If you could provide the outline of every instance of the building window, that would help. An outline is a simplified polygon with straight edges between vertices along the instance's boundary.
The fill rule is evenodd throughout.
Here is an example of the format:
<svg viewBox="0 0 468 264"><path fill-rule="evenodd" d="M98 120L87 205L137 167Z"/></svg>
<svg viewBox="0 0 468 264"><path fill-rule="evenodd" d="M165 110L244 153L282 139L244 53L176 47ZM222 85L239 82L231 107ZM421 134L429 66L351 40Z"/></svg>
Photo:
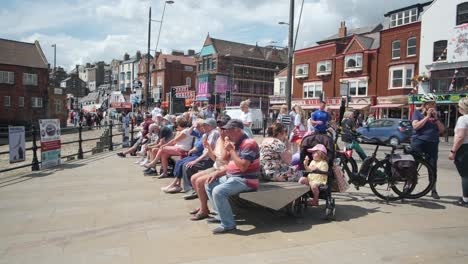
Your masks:
<svg viewBox="0 0 468 264"><path fill-rule="evenodd" d="M416 56L416 40L417 42L416 37L412 37L407 40L407 57Z"/></svg>
<svg viewBox="0 0 468 264"><path fill-rule="evenodd" d="M63 106L62 108L62 102L59 100L54 100L55 107L55 111L58 113L62 112L63 108L62 110Z"/></svg>
<svg viewBox="0 0 468 264"><path fill-rule="evenodd" d="M456 25L465 24L463 23L468 23L468 2L464 2L466 3L459 4L457 7L457 18Z"/></svg>
<svg viewBox="0 0 468 264"><path fill-rule="evenodd" d="M37 86L37 74L23 73L23 84L26 85L33 85Z"/></svg>
<svg viewBox="0 0 468 264"><path fill-rule="evenodd" d="M213 70L217 69L217 65L216 60L213 60L212 63L212 68Z"/></svg>
<svg viewBox="0 0 468 264"><path fill-rule="evenodd" d="M4 96L4 107L11 107L11 105L10 96Z"/></svg>
<svg viewBox="0 0 468 264"><path fill-rule="evenodd" d="M24 97L18 97L18 107L24 107Z"/></svg>
<svg viewBox="0 0 468 264"><path fill-rule="evenodd" d="M186 77L186 85L190 87L191 87L191 78L190 77Z"/></svg>
<svg viewBox="0 0 468 264"><path fill-rule="evenodd" d="M367 96L367 93L368 83L367 79L357 78L359 79L348 79L344 82L343 83L348 90L347 93L350 96Z"/></svg>
<svg viewBox="0 0 468 264"><path fill-rule="evenodd" d="M400 42L398 39L397 41L393 41L392 44L392 59L400 59Z"/></svg>
<svg viewBox="0 0 468 264"><path fill-rule="evenodd" d="M331 60L327 60L325 61L321 61L317 63L317 75L326 75L331 74L332 61Z"/></svg>
<svg viewBox="0 0 468 264"><path fill-rule="evenodd" d="M309 65L307 64L299 64L301 65L296 65L296 70L295 72L296 78L307 78L308 76L309 69Z"/></svg>
<svg viewBox="0 0 468 264"><path fill-rule="evenodd" d="M202 71L202 64L201 61L198 65L198 71Z"/></svg>
<svg viewBox="0 0 468 264"><path fill-rule="evenodd" d="M38 97L32 97L31 99L32 107L35 108L42 108L42 98Z"/></svg>
<svg viewBox="0 0 468 264"><path fill-rule="evenodd" d="M0 71L0 83L14 84L14 72L4 71Z"/></svg>
<svg viewBox="0 0 468 264"><path fill-rule="evenodd" d="M303 88L304 98L320 98L322 94L323 91L322 86L322 82L312 82L310 83L304 83Z"/></svg>
<svg viewBox="0 0 468 264"><path fill-rule="evenodd" d="M416 22L418 18L418 9L416 8L412 8L414 9L402 11L391 15L391 22L390 27L395 27L411 23Z"/></svg>
<svg viewBox="0 0 468 264"><path fill-rule="evenodd" d="M158 69L162 69L163 68L162 63L162 61L159 61L158 64Z"/></svg>
<svg viewBox="0 0 468 264"><path fill-rule="evenodd" d="M210 70L212 69L212 58L208 58L207 61L207 69Z"/></svg>
<svg viewBox="0 0 468 264"><path fill-rule="evenodd" d="M354 71L363 69L362 68L362 53L356 53L358 54L347 55L345 58L345 72L350 71Z"/></svg>
<svg viewBox="0 0 468 264"><path fill-rule="evenodd" d="M194 67L190 66L185 65L184 67L184 71L193 72L193 68Z"/></svg>
<svg viewBox="0 0 468 264"><path fill-rule="evenodd" d="M161 86L162 84L162 73L158 73L157 78L157 85Z"/></svg>
<svg viewBox="0 0 468 264"><path fill-rule="evenodd" d="M434 48L433 57L433 61L445 61L447 56L447 40L442 40L434 42Z"/></svg>
<svg viewBox="0 0 468 264"><path fill-rule="evenodd" d="M126 74L126 80L131 80L131 73L129 70Z"/></svg>
<svg viewBox="0 0 468 264"><path fill-rule="evenodd" d="M285 95L285 93L286 81L280 81L279 90L279 95Z"/></svg>
<svg viewBox="0 0 468 264"><path fill-rule="evenodd" d="M414 73L414 65L410 64L411 65L402 65L391 67L389 71L390 78L389 89L411 89L412 87L412 80Z"/></svg>
<svg viewBox="0 0 468 264"><path fill-rule="evenodd" d="M125 74L126 73L122 72L120 74L120 82L124 82L125 80Z"/></svg>

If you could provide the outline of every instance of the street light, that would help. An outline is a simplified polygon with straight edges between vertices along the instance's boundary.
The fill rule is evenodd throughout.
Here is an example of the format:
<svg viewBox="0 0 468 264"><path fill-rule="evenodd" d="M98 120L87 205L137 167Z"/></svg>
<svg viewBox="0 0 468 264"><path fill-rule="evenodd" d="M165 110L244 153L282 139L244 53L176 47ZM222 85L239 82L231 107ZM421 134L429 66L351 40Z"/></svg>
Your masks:
<svg viewBox="0 0 468 264"><path fill-rule="evenodd" d="M56 70L56 44L53 44L50 46L54 48L54 74Z"/></svg>
<svg viewBox="0 0 468 264"><path fill-rule="evenodd" d="M147 73L145 86L146 90L145 94L146 102L146 107L148 110L149 106L149 92L150 72L150 50L151 30L151 23L152 21L161 23L160 24L160 25L155 51L155 57L156 57L158 45L164 16L166 4L172 4L175 2L173 1L166 1L165 0L161 19L160 21L151 19L151 6L149 9L149 15L148 42L147 63Z"/></svg>
<svg viewBox="0 0 468 264"><path fill-rule="evenodd" d="M288 108L288 110L291 110L291 106L292 78L292 74L293 52L293 48L294 42L293 44L294 28L294 0L290 0L289 19L289 23L284 22L280 22L277 24L284 25L288 25L289 27L288 42L288 57L287 76L287 80L285 89L286 95L286 101Z"/></svg>

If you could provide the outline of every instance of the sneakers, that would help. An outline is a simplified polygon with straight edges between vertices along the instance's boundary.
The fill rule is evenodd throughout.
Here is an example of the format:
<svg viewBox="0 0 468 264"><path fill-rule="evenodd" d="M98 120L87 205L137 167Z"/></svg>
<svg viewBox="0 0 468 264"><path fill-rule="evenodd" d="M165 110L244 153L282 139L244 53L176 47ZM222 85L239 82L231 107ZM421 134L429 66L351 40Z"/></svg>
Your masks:
<svg viewBox="0 0 468 264"><path fill-rule="evenodd" d="M208 220L207 218L207 223L216 224L217 223L221 223L221 220L220 220L216 218L209 218Z"/></svg>
<svg viewBox="0 0 468 264"><path fill-rule="evenodd" d="M436 190L432 190L431 195L433 199L439 200L440 198L440 197L437 192Z"/></svg>
<svg viewBox="0 0 468 264"><path fill-rule="evenodd" d="M133 156L137 156L137 154L136 153L132 153L129 155Z"/></svg>
<svg viewBox="0 0 468 264"><path fill-rule="evenodd" d="M117 156L122 157L120 158L125 158L126 156L123 152L119 152L118 154L117 152Z"/></svg>
<svg viewBox="0 0 468 264"><path fill-rule="evenodd" d="M466 201L465 201L461 196L457 202L457 205L461 206L466 207L468 206L468 202Z"/></svg>
<svg viewBox="0 0 468 264"><path fill-rule="evenodd" d="M236 227L235 226L231 228L227 228L223 227L219 226L221 227L218 227L213 230L212 229L212 233L216 235L217 234L223 234L232 232L236 230Z"/></svg>
<svg viewBox="0 0 468 264"><path fill-rule="evenodd" d="M146 176L156 176L157 174L156 170L151 168L146 170L145 169L144 174Z"/></svg>
<svg viewBox="0 0 468 264"><path fill-rule="evenodd" d="M144 166L148 161L148 159L144 159L143 161L139 162L140 167L141 166Z"/></svg>
<svg viewBox="0 0 468 264"><path fill-rule="evenodd" d="M161 173L157 178L161 179L163 178L167 178L170 176L166 173Z"/></svg>
<svg viewBox="0 0 468 264"><path fill-rule="evenodd" d="M184 199L186 200L190 200L198 198L198 196L196 192L197 191L192 190L189 194L183 196Z"/></svg>

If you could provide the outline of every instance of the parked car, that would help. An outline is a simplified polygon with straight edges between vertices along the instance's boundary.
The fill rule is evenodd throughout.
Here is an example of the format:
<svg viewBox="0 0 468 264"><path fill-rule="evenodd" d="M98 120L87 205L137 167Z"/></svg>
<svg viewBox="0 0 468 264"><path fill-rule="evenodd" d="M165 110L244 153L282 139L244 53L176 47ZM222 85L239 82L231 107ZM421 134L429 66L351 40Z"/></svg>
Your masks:
<svg viewBox="0 0 468 264"><path fill-rule="evenodd" d="M410 120L404 119L379 119L372 122L367 126L358 128L357 132L366 137L371 138L377 138L392 145L398 145L401 143L405 143L410 141L411 136L413 133L413 129Z"/></svg>
<svg viewBox="0 0 468 264"><path fill-rule="evenodd" d="M261 109L257 109L251 108L248 110L251 112L252 120L252 131L253 133L258 134L263 128L263 115ZM238 106L236 107L227 107L225 111L224 110L224 114L228 115L233 119L240 119L241 113L242 113L239 107Z"/></svg>

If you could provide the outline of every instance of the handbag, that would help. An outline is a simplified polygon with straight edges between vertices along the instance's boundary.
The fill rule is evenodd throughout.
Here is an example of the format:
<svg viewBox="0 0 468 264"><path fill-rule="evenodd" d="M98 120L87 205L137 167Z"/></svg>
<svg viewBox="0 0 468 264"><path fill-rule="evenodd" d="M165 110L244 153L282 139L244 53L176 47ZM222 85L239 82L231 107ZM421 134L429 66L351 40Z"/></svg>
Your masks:
<svg viewBox="0 0 468 264"><path fill-rule="evenodd" d="M334 164L332 168L335 177L335 181L336 187L335 185L336 190L333 190L333 185L332 187L332 191L336 191L341 193L346 191L350 186L346 177L343 173L342 167L337 164Z"/></svg>

